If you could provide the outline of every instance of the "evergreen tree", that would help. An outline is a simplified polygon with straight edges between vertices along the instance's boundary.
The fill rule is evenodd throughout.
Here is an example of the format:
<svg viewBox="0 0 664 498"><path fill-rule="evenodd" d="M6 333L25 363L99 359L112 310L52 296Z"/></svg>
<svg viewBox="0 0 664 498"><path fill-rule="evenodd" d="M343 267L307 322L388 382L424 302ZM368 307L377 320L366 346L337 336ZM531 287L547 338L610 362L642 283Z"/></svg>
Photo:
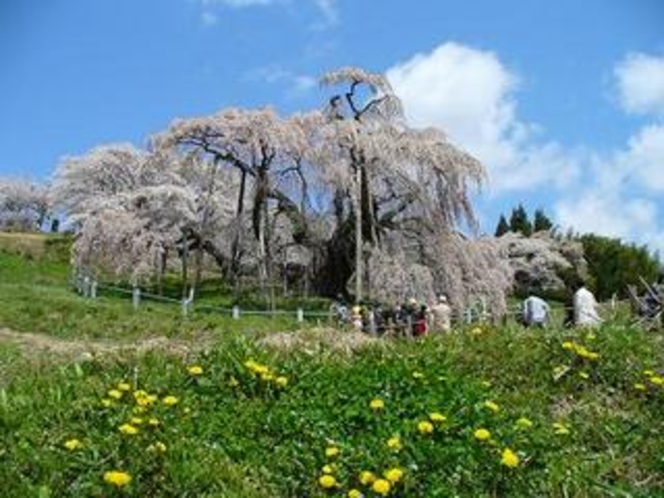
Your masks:
<svg viewBox="0 0 664 498"><path fill-rule="evenodd" d="M544 231L548 231L552 229L553 225L552 221L545 214L543 209L537 209L534 214L534 225L533 232Z"/></svg>
<svg viewBox="0 0 664 498"><path fill-rule="evenodd" d="M510 227L504 215L501 214L500 218L495 231L495 237L499 237L506 233L510 231Z"/></svg>
<svg viewBox="0 0 664 498"><path fill-rule="evenodd" d="M515 232L519 232L527 237L531 235L533 230L531 229L533 228L526 211L522 204L520 204L515 208L513 209L510 218L509 226L511 231Z"/></svg>

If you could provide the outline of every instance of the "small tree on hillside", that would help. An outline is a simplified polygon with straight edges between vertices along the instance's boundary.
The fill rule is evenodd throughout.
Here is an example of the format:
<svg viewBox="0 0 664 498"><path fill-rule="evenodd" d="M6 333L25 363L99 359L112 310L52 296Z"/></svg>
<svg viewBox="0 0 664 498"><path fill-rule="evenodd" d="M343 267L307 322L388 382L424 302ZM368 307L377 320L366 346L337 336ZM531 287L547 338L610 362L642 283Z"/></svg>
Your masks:
<svg viewBox="0 0 664 498"><path fill-rule="evenodd" d="M526 211L522 204L520 204L515 208L513 209L510 218L510 231L515 232L521 233L526 236L530 236L532 234L533 228Z"/></svg>
<svg viewBox="0 0 664 498"><path fill-rule="evenodd" d="M27 180L14 178L0 178L0 230L11 231L38 231L47 219L50 209L49 191L48 186Z"/></svg>
<svg viewBox="0 0 664 498"><path fill-rule="evenodd" d="M501 214L496 228L495 235L497 237L499 237L510 231L510 227L504 215Z"/></svg>
<svg viewBox="0 0 664 498"><path fill-rule="evenodd" d="M553 227L553 223L544 212L542 208L536 210L534 214L533 230L534 232L545 231L550 231Z"/></svg>

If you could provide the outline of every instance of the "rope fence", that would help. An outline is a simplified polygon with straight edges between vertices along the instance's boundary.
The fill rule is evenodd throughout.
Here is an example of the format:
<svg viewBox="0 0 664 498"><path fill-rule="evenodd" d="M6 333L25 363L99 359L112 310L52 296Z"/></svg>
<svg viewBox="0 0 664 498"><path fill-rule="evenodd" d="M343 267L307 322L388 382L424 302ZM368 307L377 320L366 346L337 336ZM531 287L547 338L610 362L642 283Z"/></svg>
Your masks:
<svg viewBox="0 0 664 498"><path fill-rule="evenodd" d="M194 302L194 292L192 288L186 298L178 299L148 292L135 285L129 288L99 282L96 278L81 272L73 272L71 280L72 286L78 294L87 299L97 299L100 291L107 291L130 296L133 309L139 309L143 300L149 300L179 306L184 317L196 310L231 316L234 320L238 320L243 316L263 316L267 317L284 316L294 317L298 323L303 323L306 318L313 319L324 319L341 324L351 322L342 320L332 307L327 311L304 310L301 306L294 310L281 310L277 309L263 310L242 309L239 305L226 307ZM514 319L518 321L523 315L522 304L511 305L503 316L496 317L491 313L483 300L479 300L476 306L468 308L457 314L458 322L468 325L476 323L494 323L498 320ZM566 313L574 310L572 306L550 306L550 317L555 313ZM607 304L612 314L616 314L617 302L615 298Z"/></svg>
<svg viewBox="0 0 664 498"><path fill-rule="evenodd" d="M126 295L131 297L133 309L139 309L143 300L148 300L180 306L183 317L188 316L194 309L228 315L237 320L244 316L264 316L268 317L281 316L294 316L298 323L304 322L306 318L330 318L330 312L306 310L299 308L295 310L256 310L242 309L238 304L231 307L225 307L202 303L194 303L193 289L191 289L188 296L182 299L178 299L148 292L135 285L131 289L109 284L101 283L93 277L76 271L72 276L71 283L76 292L84 298L95 300L99 297L99 292L104 290Z"/></svg>

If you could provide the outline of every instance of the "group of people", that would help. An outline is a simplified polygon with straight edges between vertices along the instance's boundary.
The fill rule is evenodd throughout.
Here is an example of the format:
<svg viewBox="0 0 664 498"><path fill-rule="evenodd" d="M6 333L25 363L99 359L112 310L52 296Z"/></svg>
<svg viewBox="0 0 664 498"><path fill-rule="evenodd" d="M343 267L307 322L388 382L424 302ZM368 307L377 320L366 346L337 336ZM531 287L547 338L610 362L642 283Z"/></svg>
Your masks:
<svg viewBox="0 0 664 498"><path fill-rule="evenodd" d="M360 305L349 306L340 295L331 307L331 317L336 323L350 325L356 330L365 332L377 336L388 335L412 337L424 336L431 332L444 333L451 330L453 310L445 295L439 295L435 301L430 303L421 303L412 298L393 307L384 306L379 303L364 303ZM592 292L581 283L576 289L565 320L566 326L594 326L601 323L597 302ZM531 293L522 303L519 314L520 322L527 327L544 327L550 322L551 308L545 300Z"/></svg>
<svg viewBox="0 0 664 498"><path fill-rule="evenodd" d="M388 335L417 337L423 336L433 331L438 332L448 332L451 328L452 310L445 295L440 295L434 303L419 303L416 299L412 298L393 307L386 307L377 302L349 307L340 295L331 307L332 316L338 323L351 324L355 330L367 332L373 335Z"/></svg>
<svg viewBox="0 0 664 498"><path fill-rule="evenodd" d="M585 327L598 325L602 321L598 311L598 304L594 295L583 283L580 283L573 295L572 301L566 310L566 317L564 323L567 326L580 326ZM550 320L550 307L546 301L539 297L532 294L523 301L521 308L521 322L526 326L544 327Z"/></svg>

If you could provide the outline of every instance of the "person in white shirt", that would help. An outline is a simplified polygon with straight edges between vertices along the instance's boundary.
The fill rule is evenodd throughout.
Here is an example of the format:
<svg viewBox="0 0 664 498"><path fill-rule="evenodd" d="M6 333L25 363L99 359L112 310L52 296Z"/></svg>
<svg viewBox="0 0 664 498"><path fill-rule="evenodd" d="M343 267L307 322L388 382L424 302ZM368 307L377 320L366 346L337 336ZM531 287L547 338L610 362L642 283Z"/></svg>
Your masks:
<svg viewBox="0 0 664 498"><path fill-rule="evenodd" d="M526 326L531 326L544 327L549 319L550 306L544 300L534 295L530 295L522 304L522 311L523 321Z"/></svg>
<svg viewBox="0 0 664 498"><path fill-rule="evenodd" d="M592 292L586 288L583 282L575 293L573 298L574 316L574 322L576 326L591 327L599 325L602 321L597 311L598 304Z"/></svg>

